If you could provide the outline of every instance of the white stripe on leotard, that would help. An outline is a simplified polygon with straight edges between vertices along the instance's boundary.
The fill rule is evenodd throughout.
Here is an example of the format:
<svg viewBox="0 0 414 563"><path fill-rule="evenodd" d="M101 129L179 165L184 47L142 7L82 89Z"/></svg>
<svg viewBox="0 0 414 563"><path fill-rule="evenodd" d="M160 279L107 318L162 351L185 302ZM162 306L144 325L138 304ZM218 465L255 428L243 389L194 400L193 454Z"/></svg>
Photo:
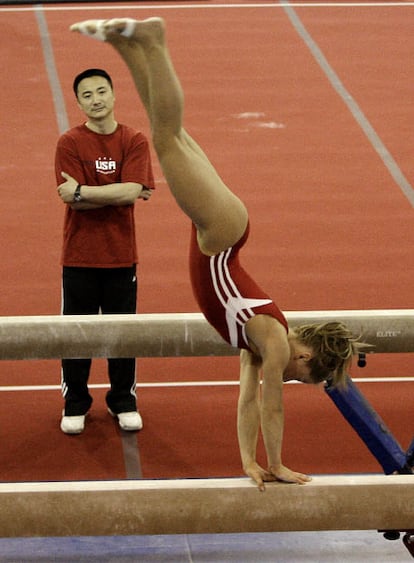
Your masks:
<svg viewBox="0 0 414 563"><path fill-rule="evenodd" d="M238 347L238 336L237 325L242 326L243 335L246 345L248 344L245 332L245 323L256 314L251 310L256 307L272 303L271 299L254 299L245 297L241 295L235 282L232 278L228 267L228 263L232 249L231 247L217 255L211 256L209 261L210 269L210 273L216 295L225 310L225 316L230 338L231 346Z"/></svg>

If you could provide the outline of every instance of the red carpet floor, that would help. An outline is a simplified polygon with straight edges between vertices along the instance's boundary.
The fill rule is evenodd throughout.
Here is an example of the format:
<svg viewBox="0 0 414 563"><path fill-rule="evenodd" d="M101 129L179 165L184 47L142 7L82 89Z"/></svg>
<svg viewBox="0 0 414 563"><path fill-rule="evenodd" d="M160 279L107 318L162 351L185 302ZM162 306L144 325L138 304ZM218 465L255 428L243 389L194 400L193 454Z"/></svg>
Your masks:
<svg viewBox="0 0 414 563"><path fill-rule="evenodd" d="M203 2L192 8L132 5L113 14L141 18L160 13L167 19L170 47L186 92L186 125L205 149L229 186L247 202L253 231L243 261L283 310L412 308L414 269L413 208L280 6L215 7ZM55 98L62 91L66 115L70 126L82 121L71 90L73 76L86 67L105 67L114 78L118 120L148 132L148 126L127 70L108 46L68 33L68 26L76 20L113 15L77 4L72 11L63 6L1 11L3 71L7 79L0 90L2 108L0 234L2 242L0 315L60 314L60 252L63 209L57 197L53 169L54 151L59 132ZM411 7L298 7L295 12L410 182L414 179L412 82L414 38L409 30ZM92 391L95 401L84 436L66 437L58 430L62 403L58 389L2 392L0 480L112 479L126 476L119 430L105 412L102 389ZM143 388L139 398L146 428L137 437L144 477L183 477L240 475L235 424L237 387ZM155 161L157 191L151 202L137 205L140 262L139 312L170 312L197 311L187 276L188 221L177 209ZM285 464L310 473L379 472L379 466L320 389L286 386ZM141 360L139 367L139 382L211 380L238 380L237 359ZM413 382L360 384L404 448L412 438ZM59 362L44 362L1 362L0 385L59 385ZM352 372L357 377L413 376L411 355L370 358L366 369ZM96 362L90 382L106 383L105 362ZM55 67L58 82L49 73Z"/></svg>

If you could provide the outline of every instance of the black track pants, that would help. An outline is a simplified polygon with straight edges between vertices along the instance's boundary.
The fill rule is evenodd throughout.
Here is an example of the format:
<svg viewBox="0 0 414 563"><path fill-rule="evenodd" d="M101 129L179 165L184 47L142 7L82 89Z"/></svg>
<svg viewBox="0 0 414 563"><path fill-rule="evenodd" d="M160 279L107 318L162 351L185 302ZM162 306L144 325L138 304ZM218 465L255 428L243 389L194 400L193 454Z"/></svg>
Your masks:
<svg viewBox="0 0 414 563"><path fill-rule="evenodd" d="M63 267L63 315L113 314L136 313L137 291L136 265L125 268L87 268ZM89 409L92 403L92 398L88 389L88 381L91 364L91 359L62 359L62 391L65 401L65 415L72 416L85 414ZM106 397L106 401L109 408L116 413L136 410L136 401L135 386L136 382L135 365L135 358L114 358L108 360L108 372L111 387Z"/></svg>

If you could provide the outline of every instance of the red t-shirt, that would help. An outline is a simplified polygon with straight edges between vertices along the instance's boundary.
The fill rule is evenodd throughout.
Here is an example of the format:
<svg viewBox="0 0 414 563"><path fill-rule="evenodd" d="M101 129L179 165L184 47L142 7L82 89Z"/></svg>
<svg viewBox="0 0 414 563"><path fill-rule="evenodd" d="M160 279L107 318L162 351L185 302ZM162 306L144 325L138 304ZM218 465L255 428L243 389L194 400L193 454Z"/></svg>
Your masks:
<svg viewBox="0 0 414 563"><path fill-rule="evenodd" d="M90 186L102 186L108 184L127 182L137 182L149 188L155 188L148 141L143 134L129 127L119 124L113 134L99 134L92 131L84 125L77 126L64 133L58 140L55 161L56 180L59 186L64 181L60 172L66 172L80 183ZM67 205L64 223L62 262L64 266L109 268L131 266L138 261L135 234L134 205L120 206L107 206L93 210L77 211Z"/></svg>

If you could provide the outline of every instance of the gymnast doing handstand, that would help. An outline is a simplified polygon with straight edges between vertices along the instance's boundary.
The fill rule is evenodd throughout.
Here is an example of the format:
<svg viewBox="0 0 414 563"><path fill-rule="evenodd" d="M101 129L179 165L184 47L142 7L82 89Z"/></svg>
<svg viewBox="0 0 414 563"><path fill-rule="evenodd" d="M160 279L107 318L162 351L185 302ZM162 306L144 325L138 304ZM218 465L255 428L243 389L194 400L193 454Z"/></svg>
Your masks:
<svg viewBox="0 0 414 563"><path fill-rule="evenodd" d="M192 222L190 253L190 274L193 291L201 310L209 322L230 345L240 349L240 390L238 404L238 437L243 469L256 483L260 490L264 490L264 482L277 480L302 484L310 480L309 476L291 470L283 465L281 456L283 427L283 381L296 380L306 383L317 383L328 380L334 385L341 385L358 344L351 332L341 323L333 322L289 328L285 316L240 265L239 252L248 238L249 220L245 205L223 182L203 151L183 127L183 92L172 63L166 42L164 21L160 18L151 18L141 21L122 18L107 20L88 20L71 25L71 30L108 42L115 48L128 66L151 125L152 141L168 185L179 206ZM256 460L257 440L261 429L267 457L267 468L262 468Z"/></svg>

